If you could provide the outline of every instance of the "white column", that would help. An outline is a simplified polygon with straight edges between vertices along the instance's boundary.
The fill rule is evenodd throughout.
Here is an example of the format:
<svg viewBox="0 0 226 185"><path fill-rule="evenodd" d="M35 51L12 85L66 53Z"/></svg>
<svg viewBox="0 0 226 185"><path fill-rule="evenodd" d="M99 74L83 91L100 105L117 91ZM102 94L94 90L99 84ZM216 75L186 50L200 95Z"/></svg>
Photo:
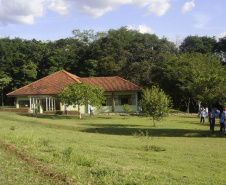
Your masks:
<svg viewBox="0 0 226 185"><path fill-rule="evenodd" d="M32 106L33 109L33 113L35 110L35 105L34 107L35 102L34 101L35 99L33 97L33 103L32 101L33 108Z"/></svg>
<svg viewBox="0 0 226 185"><path fill-rule="evenodd" d="M49 112L50 110L50 96L49 98L49 102L48 100L49 108Z"/></svg>
<svg viewBox="0 0 226 185"><path fill-rule="evenodd" d="M47 103L48 99L46 96L46 111L48 111L48 101Z"/></svg>
<svg viewBox="0 0 226 185"><path fill-rule="evenodd" d="M51 98L52 111L53 111L53 98Z"/></svg>
<svg viewBox="0 0 226 185"><path fill-rule="evenodd" d="M29 97L30 110L31 110L31 97Z"/></svg>

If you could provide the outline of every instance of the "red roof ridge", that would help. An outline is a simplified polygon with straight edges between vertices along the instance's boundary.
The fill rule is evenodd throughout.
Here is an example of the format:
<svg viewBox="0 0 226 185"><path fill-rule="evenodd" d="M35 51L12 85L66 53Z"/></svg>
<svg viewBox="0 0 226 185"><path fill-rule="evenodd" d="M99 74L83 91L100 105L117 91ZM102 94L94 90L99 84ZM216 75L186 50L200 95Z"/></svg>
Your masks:
<svg viewBox="0 0 226 185"><path fill-rule="evenodd" d="M74 80L79 83L83 83L78 79L81 78L77 76L64 70L61 70L55 73L62 72L63 72ZM53 74L55 74L54 72ZM49 76L50 76L50 75L49 74Z"/></svg>
<svg viewBox="0 0 226 185"><path fill-rule="evenodd" d="M45 80L47 78L51 77L51 76L61 72L65 73L65 74L71 78L76 82L81 83L81 81L80 81L78 76L74 75L73 77L72 74L64 70L59 70L61 71L58 71L42 78L35 81L26 85L11 92L5 95L7 95L7 96L20 90L21 89L34 84L41 81Z"/></svg>
<svg viewBox="0 0 226 185"><path fill-rule="evenodd" d="M123 80L124 81L128 82L139 88L141 88L143 91L143 89L144 88L140 87L134 83L127 80L118 76L115 76Z"/></svg>

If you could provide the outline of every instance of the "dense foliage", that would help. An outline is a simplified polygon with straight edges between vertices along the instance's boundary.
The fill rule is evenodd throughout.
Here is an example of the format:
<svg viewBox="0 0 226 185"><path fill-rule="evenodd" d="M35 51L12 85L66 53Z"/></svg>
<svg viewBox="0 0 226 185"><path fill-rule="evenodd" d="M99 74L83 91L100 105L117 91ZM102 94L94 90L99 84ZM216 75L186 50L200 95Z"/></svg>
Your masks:
<svg viewBox="0 0 226 185"><path fill-rule="evenodd" d="M11 99L7 99L5 94L62 69L66 70L81 77L100 76L119 76L128 80L144 88L150 88L157 85L172 97L173 103L175 108L186 109L195 107L199 101L210 105L217 102L222 102L225 98L223 92L225 92L225 75L226 37L217 40L210 37L189 36L184 39L180 46L176 47L176 45L165 38L158 38L155 34L141 33L135 30L128 30L125 26L117 30L110 29L108 32L100 32L96 33L92 30L86 30L82 32L76 29L72 31L73 37L54 41L48 41L26 40L19 38L10 39L9 37L0 38L0 79L6 76L12 79L9 83L5 84L2 90L4 97L4 102L8 104L12 104Z"/></svg>
<svg viewBox="0 0 226 185"><path fill-rule="evenodd" d="M78 106L79 118L81 118L81 115L80 106L85 105L91 105L96 107L100 107L104 101L105 99L104 95L103 94L104 92L101 86L100 87L96 87L92 85L90 85L83 83L74 83L67 86L64 89L58 93L58 97L60 101L64 104L69 105L73 105L74 107Z"/></svg>
<svg viewBox="0 0 226 185"><path fill-rule="evenodd" d="M148 116L152 117L153 121L153 125L155 126L155 120L159 120L163 118L164 116L168 115L169 110L171 106L171 102L170 97L167 96L163 91L163 90L155 86L154 86L150 89L146 89L143 91L142 98L140 102L140 104L142 107L143 114L146 116Z"/></svg>

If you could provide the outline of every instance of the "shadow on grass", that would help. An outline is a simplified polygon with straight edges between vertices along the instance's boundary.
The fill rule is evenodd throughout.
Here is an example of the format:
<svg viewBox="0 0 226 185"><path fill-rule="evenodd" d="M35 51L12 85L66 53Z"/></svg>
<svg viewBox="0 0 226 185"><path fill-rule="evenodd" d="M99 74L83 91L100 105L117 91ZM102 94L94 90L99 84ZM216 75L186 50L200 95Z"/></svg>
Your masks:
<svg viewBox="0 0 226 185"><path fill-rule="evenodd" d="M18 115L23 116L34 118L49 119L75 119L75 118L79 119L79 116L77 115L66 115L50 114L38 114L37 116L34 114L22 114L18 113ZM93 118L104 119L112 119L114 118L109 116L103 117L98 117L100 116L96 117L96 116ZM91 119L94 117L86 116L88 115L84 115L83 114L82 119Z"/></svg>
<svg viewBox="0 0 226 185"><path fill-rule="evenodd" d="M37 116L34 114L19 114L17 115L28 117L34 118L49 119L71 119L78 118L78 116L74 115L67 115L69 116L63 115L56 115L58 114L54 115L49 114L51 115L39 114Z"/></svg>
<svg viewBox="0 0 226 185"><path fill-rule="evenodd" d="M86 127L76 126L68 126L63 124L47 123L36 121L32 122L31 120L28 124L37 124L45 127L59 129L74 131L81 132L94 133L103 134L114 135L118 135L131 136L136 133L140 133L140 131L144 132L148 129L150 136L157 137L226 137L226 134L218 133L219 127L218 123L215 127L215 133L212 133L212 132L208 130L184 129L161 129L153 127L149 129L141 128L139 127L142 125L136 125L130 124L132 125L116 124L102 124L82 123ZM77 116L54 115L53 115L38 115L37 118L46 119L75 119L79 117ZM32 117L36 117L35 115L31 114L19 114L22 116ZM111 117L96 117L94 118L103 119L114 119ZM200 124L200 123L188 121L185 121L186 123L191 124ZM209 126L208 122L207 124L203 124L204 127L209 127ZM85 119L89 119L91 117L87 116L83 118Z"/></svg>
<svg viewBox="0 0 226 185"><path fill-rule="evenodd" d="M135 133L139 134L141 132L139 131L145 132L148 130L150 136L155 137L226 137L226 134L223 134L218 131L215 131L214 133L211 131L201 130L181 129L158 129L152 128L154 129L135 128L128 128L127 126L124 128L119 128L115 127L115 125L112 127L109 125L105 127L102 126L104 125L98 125L103 127L90 128L81 130L81 131L89 133L107 134L110 135L119 135L130 136L135 134Z"/></svg>

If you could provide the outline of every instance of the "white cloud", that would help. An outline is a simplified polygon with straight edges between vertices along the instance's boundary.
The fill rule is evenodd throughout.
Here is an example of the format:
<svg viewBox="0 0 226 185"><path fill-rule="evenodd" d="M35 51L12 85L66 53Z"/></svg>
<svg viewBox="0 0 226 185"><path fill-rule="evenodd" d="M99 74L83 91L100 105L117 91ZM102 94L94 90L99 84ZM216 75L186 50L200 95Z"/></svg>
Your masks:
<svg viewBox="0 0 226 185"><path fill-rule="evenodd" d="M139 25L138 29L139 27L138 31L139 30L140 33L148 33L152 34L155 32L153 30L145 25Z"/></svg>
<svg viewBox="0 0 226 185"><path fill-rule="evenodd" d="M170 7L170 3L169 5L168 1L163 1L159 0L161 1L156 1L156 2L154 1L148 5L147 15L149 14L153 14L157 16L163 16Z"/></svg>
<svg viewBox="0 0 226 185"><path fill-rule="evenodd" d="M182 8L182 13L185 13L192 10L195 6L195 0L191 0L193 1L186 2Z"/></svg>
<svg viewBox="0 0 226 185"><path fill-rule="evenodd" d="M170 7L169 2L173 0L84 0L86 1L80 0L0 0L0 25L15 24L34 24L35 17L41 17L45 15L45 10L49 9L58 13L61 15L65 15L70 13L70 11L77 11L83 14L96 18L101 16L110 11L114 11L115 10L122 5L130 5L136 8L146 8L146 15L152 14L158 16L163 16L167 11Z"/></svg>
<svg viewBox="0 0 226 185"><path fill-rule="evenodd" d="M154 34L154 31L150 28L147 26L143 24L144 25L139 25L138 27L136 26L128 25L127 28L129 30L136 30L140 32L141 33L145 33Z"/></svg>
<svg viewBox="0 0 226 185"><path fill-rule="evenodd" d="M221 33L218 35L216 37L217 40L221 38L226 37L226 31L222 33Z"/></svg>
<svg viewBox="0 0 226 185"><path fill-rule="evenodd" d="M40 17L44 15L44 9L43 4L45 0L1 0L0 3L0 20L1 24L6 24L10 23L19 24L33 24L34 22L34 17Z"/></svg>
<svg viewBox="0 0 226 185"><path fill-rule="evenodd" d="M68 1L62 0L49 0L50 2L50 4L48 6L49 10L50 8L51 10L56 12L62 15L65 15L69 13L68 8L69 10L70 5ZM47 1L48 3L48 0Z"/></svg>
<svg viewBox="0 0 226 185"><path fill-rule="evenodd" d="M168 3L172 0L88 0L84 1L76 0L72 0L77 4L77 8L75 8L81 12L81 13L89 15L93 17L97 17L101 16L105 13L109 11L112 11L116 9L121 5L131 5L137 8L142 8L146 7L147 9L146 15L153 14L157 16L161 16L165 14L168 9L170 8L170 4Z"/></svg>

